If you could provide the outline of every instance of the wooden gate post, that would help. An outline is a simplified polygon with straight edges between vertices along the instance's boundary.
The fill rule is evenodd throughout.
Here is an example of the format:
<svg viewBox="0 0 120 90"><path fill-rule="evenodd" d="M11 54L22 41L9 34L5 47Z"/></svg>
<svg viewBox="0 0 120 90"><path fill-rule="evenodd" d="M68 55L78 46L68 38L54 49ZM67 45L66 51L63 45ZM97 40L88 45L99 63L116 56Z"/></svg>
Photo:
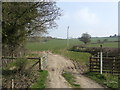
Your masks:
<svg viewBox="0 0 120 90"><path fill-rule="evenodd" d="M115 64L115 57L113 57L112 66L112 74L114 74Z"/></svg>
<svg viewBox="0 0 120 90"><path fill-rule="evenodd" d="M90 73L92 71L91 68L91 61L92 57L90 57L89 60L89 65Z"/></svg>
<svg viewBox="0 0 120 90"><path fill-rule="evenodd" d="M101 49L100 56L100 74L102 74L103 70L103 57L102 53L103 55L102 50L102 45L100 45Z"/></svg>
<svg viewBox="0 0 120 90"><path fill-rule="evenodd" d="M97 58L98 58L97 60L98 64L97 62L99 69L100 67L100 52L98 52Z"/></svg>
<svg viewBox="0 0 120 90"><path fill-rule="evenodd" d="M13 90L14 86L14 80L13 78L11 83L12 85L11 84Z"/></svg>
<svg viewBox="0 0 120 90"><path fill-rule="evenodd" d="M43 70L43 61L44 57L41 57L41 70Z"/></svg>
<svg viewBox="0 0 120 90"><path fill-rule="evenodd" d="M39 70L41 70L41 58L39 56Z"/></svg>

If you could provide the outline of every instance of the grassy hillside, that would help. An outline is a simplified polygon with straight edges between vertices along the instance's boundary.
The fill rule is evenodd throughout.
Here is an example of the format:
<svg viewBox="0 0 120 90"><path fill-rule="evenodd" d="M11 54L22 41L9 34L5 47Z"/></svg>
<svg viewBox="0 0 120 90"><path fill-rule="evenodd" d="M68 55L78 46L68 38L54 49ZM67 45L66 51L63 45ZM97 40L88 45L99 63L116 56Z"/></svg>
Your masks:
<svg viewBox="0 0 120 90"><path fill-rule="evenodd" d="M38 43L40 42L29 43L31 42L27 43L27 46L26 46L28 50L37 51L45 51L49 50L53 52L54 53L55 53L65 56L65 57L70 59L73 60L74 60L85 63L88 62L88 61L90 54L86 53L74 52L66 50L68 49L67 46L67 42L66 44L67 40L63 39L64 40L60 39L52 39L54 40L50 40L47 42ZM69 48L72 47L72 46L77 44L78 45L83 43L81 42L77 39L70 39L69 42Z"/></svg>
<svg viewBox="0 0 120 90"><path fill-rule="evenodd" d="M69 51L68 49L74 45L78 45L83 44L82 42L77 39L70 39L69 42L69 47L67 47L67 40L63 39L52 39L46 42L28 42L26 46L27 49L33 51L45 51L49 50L53 52L54 53L56 53L62 55L67 58L72 59L70 60L76 61L81 63L81 65L87 65L89 63L89 59L90 55L89 53L77 52ZM117 87L116 83L118 82L116 81L117 79L113 77L105 77L105 81L104 78L100 78L102 77L104 77L98 74L99 75L97 75L89 73L88 74L87 76L94 80L95 80L99 83L104 84L102 85L106 85L111 88L115 88ZM108 41L117 41L117 38L91 38L92 41L90 42L94 44L89 44L86 46L93 47L99 47L102 43L98 44L97 42L96 44L97 40L99 40L103 41L104 39L108 39ZM76 84L74 84L74 79L69 73L67 74L65 73L64 75L65 79L69 82L74 86L76 86ZM103 43L103 48L104 47L118 47L118 43L116 42L106 42L108 43ZM41 82L42 79L40 79L36 85L35 87L40 84L39 81ZM111 82L112 82L114 83L111 84ZM42 86L44 86L43 84ZM79 86L78 84L77 86ZM110 81L110 84L109 82Z"/></svg>
<svg viewBox="0 0 120 90"><path fill-rule="evenodd" d="M107 39L109 41L118 41L118 38L106 37L92 37L91 40L93 42L97 42L97 40L99 40L104 41L102 40Z"/></svg>
<svg viewBox="0 0 120 90"><path fill-rule="evenodd" d="M70 39L69 42L69 47L67 47L67 40L65 39L52 39L46 42L28 42L26 46L27 49L33 51L45 51L49 50L53 52L54 53L60 54L66 57L67 58L72 59L70 60L75 60L85 64L88 63L90 54L88 53L74 52L66 50L74 45L78 45L83 44L82 42L77 39ZM118 43L116 42L107 42L109 43L103 43L103 47L117 47L118 45ZM98 39L103 40L106 38L92 38L91 41L92 39L91 43L94 42L96 42ZM98 47L101 45L99 44L88 44L88 46L93 47ZM108 41L115 41L118 39L116 38L108 38L107 37Z"/></svg>
<svg viewBox="0 0 120 90"><path fill-rule="evenodd" d="M67 47L67 40L65 39L52 39L46 42L28 42L26 48L27 46L27 49L35 51L39 51L50 50L54 51L62 49L66 49ZM77 45L82 44L84 43L80 41L77 39L70 39L69 42L69 48L73 46L73 45ZM91 38L91 43L98 41L96 40L101 40L108 39L108 41L117 41L118 38ZM106 43L103 43L103 47L118 47L118 43L116 42L110 42ZM99 44L89 44L87 45L93 47L91 46L96 47L100 46L100 44Z"/></svg>
<svg viewBox="0 0 120 90"><path fill-rule="evenodd" d="M107 43L102 43L103 47L118 47L118 42L109 42ZM92 47L98 47L102 44L100 43L98 44L90 44L87 46Z"/></svg>
<svg viewBox="0 0 120 90"><path fill-rule="evenodd" d="M32 43L32 42L27 43L27 49L35 51L41 51L48 50L52 50L53 51L67 48L67 40L65 39L54 39L50 40L46 42L40 42L42 43L36 42ZM77 44L81 44L81 42L77 39L70 39L69 42L70 47Z"/></svg>

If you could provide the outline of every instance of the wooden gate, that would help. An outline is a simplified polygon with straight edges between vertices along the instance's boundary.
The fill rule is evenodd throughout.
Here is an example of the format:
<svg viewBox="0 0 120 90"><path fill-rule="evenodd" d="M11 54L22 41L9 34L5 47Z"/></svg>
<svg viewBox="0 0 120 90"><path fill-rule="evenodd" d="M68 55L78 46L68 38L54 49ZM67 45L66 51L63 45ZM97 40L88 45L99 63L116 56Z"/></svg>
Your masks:
<svg viewBox="0 0 120 90"><path fill-rule="evenodd" d="M102 70L103 68L103 73L111 73L116 75L120 75L120 58L110 57L103 57L103 61L102 65L103 63ZM90 57L90 72L100 72L100 57Z"/></svg>
<svg viewBox="0 0 120 90"><path fill-rule="evenodd" d="M21 59L36 60L37 60L39 61L35 61L37 62L30 67L31 68L35 66L35 65L39 64L39 70L41 70L41 57L31 57L27 58L20 58ZM12 60L12 61L16 59L19 59L16 57L2 57L2 66L6 66L8 63L9 62L10 64L11 60Z"/></svg>

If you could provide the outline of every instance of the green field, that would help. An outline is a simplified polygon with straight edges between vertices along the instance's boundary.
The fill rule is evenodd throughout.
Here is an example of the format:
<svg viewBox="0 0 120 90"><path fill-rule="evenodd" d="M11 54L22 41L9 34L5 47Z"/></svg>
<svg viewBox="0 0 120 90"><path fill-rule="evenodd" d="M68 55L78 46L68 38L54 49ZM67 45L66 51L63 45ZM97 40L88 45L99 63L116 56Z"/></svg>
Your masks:
<svg viewBox="0 0 120 90"><path fill-rule="evenodd" d="M82 64L80 65L85 65L89 64L89 60L90 54L88 53L79 52L69 51L68 49L75 45L78 45L83 44L82 42L77 39L70 39L69 42L69 47L67 47L67 40L63 39L52 39L46 42L33 42L35 43L29 42L27 43L26 48L31 51L46 51L48 50L52 52L52 53L56 53L61 55L65 57L74 61L80 62ZM99 84L101 81L104 82L100 84L102 84L106 85L111 88L115 88L117 87L116 84L112 83L108 83L109 81L112 82L112 81L116 83L116 77L114 80L114 77L107 78L106 80L101 79L101 80L99 78L101 77L97 75L94 75L94 77L91 76L90 75L92 74L88 75L92 79L98 82ZM93 47L98 47L102 44L100 43L101 44L96 43L98 39L103 40L106 38L93 38L91 39L92 41L90 42L95 44L89 44L86 46ZM116 42L109 42L105 43L102 43L103 47L118 47L118 43ZM74 86L75 86L77 85L73 83L74 81L74 80L70 78L73 77L68 74L64 74L64 76L67 80L70 83ZM117 38L109 38L108 41L117 41ZM77 86L79 86L78 84ZM43 86L44 88L44 85Z"/></svg>
<svg viewBox="0 0 120 90"><path fill-rule="evenodd" d="M52 39L46 42L28 42L26 48L27 46L27 49L34 51L39 51L50 50L54 51L62 49L66 49L72 47L74 45L79 45L84 43L82 42L77 39L70 39L69 42L69 47L67 47L67 40L65 39ZM116 42L109 42L105 43L102 43L103 47L118 47L118 43ZM103 40L107 38L91 38L91 43L96 42L98 40ZM101 43L99 44L88 44L88 46L95 47L97 47L101 45ZM118 38L108 38L108 41L117 41Z"/></svg>
<svg viewBox="0 0 120 90"><path fill-rule="evenodd" d="M77 52L69 51L68 49L75 45L79 45L84 43L82 42L77 39L70 39L69 42L69 47L67 47L67 40L65 39L52 39L46 42L28 42L26 46L27 49L33 51L46 51L48 50L54 53L56 53L64 56L65 57L70 59L73 60L80 62L84 64L87 64L89 60L90 54L88 53ZM103 47L118 47L118 43L116 42L110 42L106 43L103 43ZM99 39L102 40L107 39L105 38L91 38L91 43L95 42ZM102 44L88 44L88 46L93 47L98 47ZM107 37L108 41L115 41L118 39L116 38L108 38Z"/></svg>
<svg viewBox="0 0 120 90"><path fill-rule="evenodd" d="M27 43L27 49L35 51L39 51L50 50L54 51L62 49L66 49L67 47L67 40L63 39L64 40L60 39L52 39L54 40L50 40L46 42L36 42L32 43L32 42ZM77 44L81 44L81 42L79 40L75 39L70 39L69 42L70 47Z"/></svg>
<svg viewBox="0 0 120 90"><path fill-rule="evenodd" d="M109 41L118 41L118 38L106 37L92 37L91 40L92 42L96 42L98 40L104 41L102 40L107 39Z"/></svg>
<svg viewBox="0 0 120 90"><path fill-rule="evenodd" d="M67 58L69 58L69 59L78 61L82 63L88 63L88 61L90 54L88 53L74 52L67 50L69 48L73 46L74 45L78 45L83 43L81 42L77 39L70 39L69 42L69 47L67 47L67 42L66 44L67 40L63 40L59 39L61 40L57 39L52 39L54 40L51 40L47 42L43 42L41 43L37 42L33 43L29 43L27 44L27 48L28 50L37 51L45 51L49 50L53 52L54 53L56 53L62 55Z"/></svg>
<svg viewBox="0 0 120 90"><path fill-rule="evenodd" d="M118 47L118 42L110 42L106 43L102 43L102 46L105 47ZM87 46L92 47L100 47L101 44L90 44Z"/></svg>

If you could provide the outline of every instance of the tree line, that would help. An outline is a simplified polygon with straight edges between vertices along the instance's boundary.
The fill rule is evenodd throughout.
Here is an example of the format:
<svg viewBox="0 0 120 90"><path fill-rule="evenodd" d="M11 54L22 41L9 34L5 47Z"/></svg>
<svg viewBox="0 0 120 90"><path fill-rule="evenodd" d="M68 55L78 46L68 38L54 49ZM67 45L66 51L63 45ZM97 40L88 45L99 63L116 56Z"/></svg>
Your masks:
<svg viewBox="0 0 120 90"><path fill-rule="evenodd" d="M57 7L56 2L2 2L2 36L2 41L3 55L7 55L10 56L18 53L18 49L19 51L25 48L24 47L27 37L34 35L40 35L44 33L47 33L47 30L50 29L57 27L55 20L59 19L59 18L61 15L61 11L59 7Z"/></svg>
<svg viewBox="0 0 120 90"><path fill-rule="evenodd" d="M91 42L91 35L87 33L83 33L81 37L77 38L85 44L87 44ZM108 39L104 39L102 40L98 39L96 43L103 43L108 42ZM116 38L120 36L115 34L112 36L107 37L109 38ZM96 36L96 38L97 38L97 37ZM118 41L118 40L117 39L117 41ZM109 40L109 42L110 42L110 41Z"/></svg>

